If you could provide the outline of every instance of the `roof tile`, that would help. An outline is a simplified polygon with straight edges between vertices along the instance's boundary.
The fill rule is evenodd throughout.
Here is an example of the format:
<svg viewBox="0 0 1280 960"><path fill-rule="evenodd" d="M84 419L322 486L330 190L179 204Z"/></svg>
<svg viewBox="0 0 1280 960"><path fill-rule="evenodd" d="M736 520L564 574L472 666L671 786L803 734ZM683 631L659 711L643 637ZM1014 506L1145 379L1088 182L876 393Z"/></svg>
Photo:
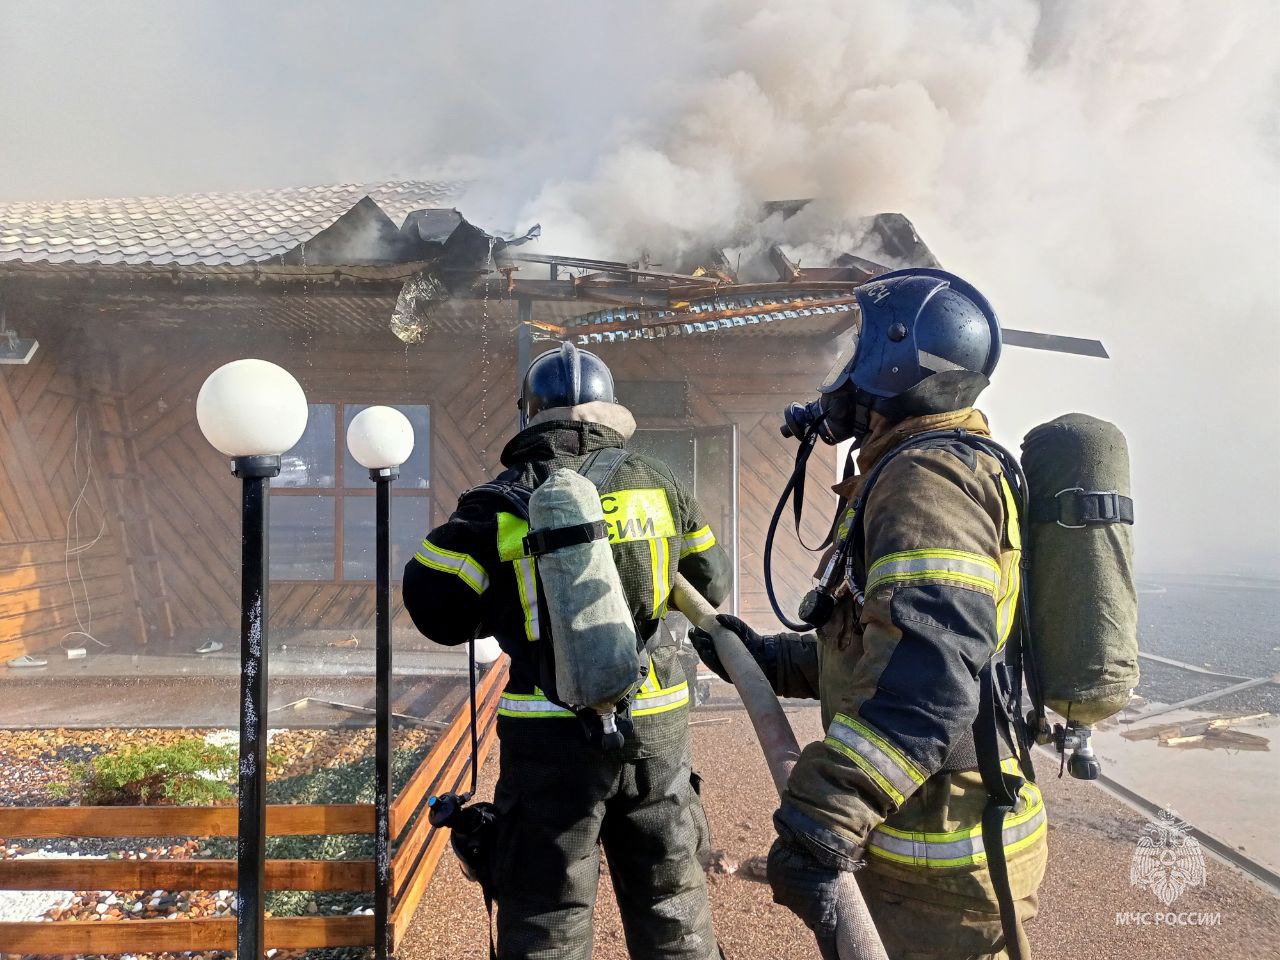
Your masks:
<svg viewBox="0 0 1280 960"><path fill-rule="evenodd" d="M284 253L313 238L368 195L399 225L410 211L443 205L459 192L457 184L421 181L389 181L365 184L343 184L231 193L188 194L170 197L122 198L77 201L0 203L0 261L21 262L133 263L231 265L263 261Z"/></svg>

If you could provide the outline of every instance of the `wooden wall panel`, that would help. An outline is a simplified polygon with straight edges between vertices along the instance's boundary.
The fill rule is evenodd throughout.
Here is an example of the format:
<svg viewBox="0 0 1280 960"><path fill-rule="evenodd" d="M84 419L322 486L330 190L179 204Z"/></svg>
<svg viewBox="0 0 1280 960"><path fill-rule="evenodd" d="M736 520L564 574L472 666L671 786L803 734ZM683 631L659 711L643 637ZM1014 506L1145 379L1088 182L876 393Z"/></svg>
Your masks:
<svg viewBox="0 0 1280 960"><path fill-rule="evenodd" d="M58 337L43 334L36 364L0 369L0 543L19 550L0 562L0 652L12 636L28 636L36 646L55 644L67 628L70 595L58 575L66 511L75 497L76 410L92 412L96 463L110 482L108 535L85 557L87 582L97 597L95 626L123 639L164 638L172 630L183 643L210 636L230 639L238 632L238 487L225 460L206 443L195 422L194 399L207 373L226 361L252 355L280 363L295 373L313 402L424 402L431 405L432 522L445 520L462 491L497 471L501 449L516 428L514 337L514 303L495 301L483 336L434 335L421 344L403 345L388 335L332 336L271 329L222 335L215 310L200 328L190 324L138 335L125 327L101 329L96 342L111 344L112 357L69 348L58 363ZM776 431L782 409L791 399L809 400L828 360L824 347L805 340L732 334L596 346L621 379L689 380L688 414L645 426L738 425L740 606L744 615L767 627L771 622L762 582L762 547L770 512L790 472L796 446ZM369 631L373 618L372 586L360 583L276 584L272 594L271 624L274 631ZM799 548L789 527L780 533L775 570L784 602L794 608L817 561ZM811 543L822 539L833 501L825 489L834 472L831 451L821 447L812 462L805 536Z"/></svg>
<svg viewBox="0 0 1280 960"><path fill-rule="evenodd" d="M98 425L105 419L100 404L114 402L97 394L90 384L93 372L82 355L54 332L41 333L39 348L29 365L0 366L0 661L57 647L65 637L67 646L86 644L85 638L67 634L85 627L103 642L114 644L126 638L126 615L134 603L122 559L120 529L104 491L109 490L111 465ZM75 504L79 503L79 530L67 531Z"/></svg>

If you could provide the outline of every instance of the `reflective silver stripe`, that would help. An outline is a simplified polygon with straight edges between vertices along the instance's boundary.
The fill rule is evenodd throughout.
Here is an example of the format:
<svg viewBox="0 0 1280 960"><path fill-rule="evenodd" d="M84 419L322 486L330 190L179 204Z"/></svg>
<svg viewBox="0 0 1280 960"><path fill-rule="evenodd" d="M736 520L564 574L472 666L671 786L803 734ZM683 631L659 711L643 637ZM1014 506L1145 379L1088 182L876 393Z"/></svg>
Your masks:
<svg viewBox="0 0 1280 960"><path fill-rule="evenodd" d="M575 716L572 712L563 708L540 696L532 695L504 694L499 701L498 714L507 716L562 717L570 717Z"/></svg>
<svg viewBox="0 0 1280 960"><path fill-rule="evenodd" d="M922 549L891 554L876 561L869 570L866 592L870 592L880 585L918 580L949 580L991 591L994 596L1000 585L1000 571L998 563L982 555L948 549Z"/></svg>
<svg viewBox="0 0 1280 960"><path fill-rule="evenodd" d="M662 712L686 704L689 700L688 686L686 682L674 688L670 688L655 694L642 692L637 696L632 712L633 716L640 716Z"/></svg>
<svg viewBox="0 0 1280 960"><path fill-rule="evenodd" d="M876 827L868 837L868 853L885 859L927 867L943 868L984 862L987 856L980 829L961 834L954 835L954 839L922 839L929 836L948 837L953 835L921 834L902 836L900 830L890 834L884 828ZM1025 818L1005 827L1002 834L1004 847L1008 850L1035 836L1047 824L1047 815L1042 802L1037 802Z"/></svg>
<svg viewBox="0 0 1280 960"><path fill-rule="evenodd" d="M866 725L842 714L837 714L827 732L826 743L850 758L880 786L891 799L900 805L926 778L911 762Z"/></svg>
<svg viewBox="0 0 1280 960"><path fill-rule="evenodd" d="M414 558L427 567L458 576L478 594L483 594L489 587L489 576L482 566L468 555L438 547L424 539L420 548Z"/></svg>
<svg viewBox="0 0 1280 960"><path fill-rule="evenodd" d="M540 640L540 622L535 561L529 556L514 561L518 590L525 621L526 638L530 641Z"/></svg>
<svg viewBox="0 0 1280 960"><path fill-rule="evenodd" d="M717 542L709 526L705 526L682 537L681 558L708 549Z"/></svg>

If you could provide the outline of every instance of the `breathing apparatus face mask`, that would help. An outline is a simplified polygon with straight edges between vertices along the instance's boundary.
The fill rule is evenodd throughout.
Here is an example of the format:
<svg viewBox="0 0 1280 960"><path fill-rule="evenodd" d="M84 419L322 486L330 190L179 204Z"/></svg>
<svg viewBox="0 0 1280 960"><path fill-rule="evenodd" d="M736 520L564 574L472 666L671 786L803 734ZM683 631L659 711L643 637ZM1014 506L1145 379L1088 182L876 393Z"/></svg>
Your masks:
<svg viewBox="0 0 1280 960"><path fill-rule="evenodd" d="M781 432L783 436L803 441L812 433L831 446L850 439L857 446L870 430L870 398L854 386L852 379L859 343L860 317L836 340L836 356L830 369L819 386L819 398L806 404L792 402L785 411Z"/></svg>

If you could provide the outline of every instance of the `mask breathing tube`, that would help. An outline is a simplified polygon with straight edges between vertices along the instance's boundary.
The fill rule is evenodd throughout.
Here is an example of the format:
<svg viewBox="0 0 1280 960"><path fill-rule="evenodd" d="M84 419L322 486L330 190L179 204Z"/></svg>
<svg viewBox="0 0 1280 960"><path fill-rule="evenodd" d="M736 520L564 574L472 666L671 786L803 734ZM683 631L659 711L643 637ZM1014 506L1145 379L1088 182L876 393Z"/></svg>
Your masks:
<svg viewBox="0 0 1280 960"><path fill-rule="evenodd" d="M824 540L814 548L804 542L800 529L808 461L819 438L830 444L837 442L826 426L827 415L818 401L805 405L794 403L787 408L780 431L784 437L799 439L800 443L792 473L785 485L773 512L766 536L763 563L766 593L775 616L789 629L804 632L814 629L815 623L802 620L797 622L784 613L776 595L772 571L772 561L776 532L789 498L792 502L797 538L802 546L811 552L821 551L832 544L845 504L841 501ZM807 605L800 612L801 617L805 616Z"/></svg>

